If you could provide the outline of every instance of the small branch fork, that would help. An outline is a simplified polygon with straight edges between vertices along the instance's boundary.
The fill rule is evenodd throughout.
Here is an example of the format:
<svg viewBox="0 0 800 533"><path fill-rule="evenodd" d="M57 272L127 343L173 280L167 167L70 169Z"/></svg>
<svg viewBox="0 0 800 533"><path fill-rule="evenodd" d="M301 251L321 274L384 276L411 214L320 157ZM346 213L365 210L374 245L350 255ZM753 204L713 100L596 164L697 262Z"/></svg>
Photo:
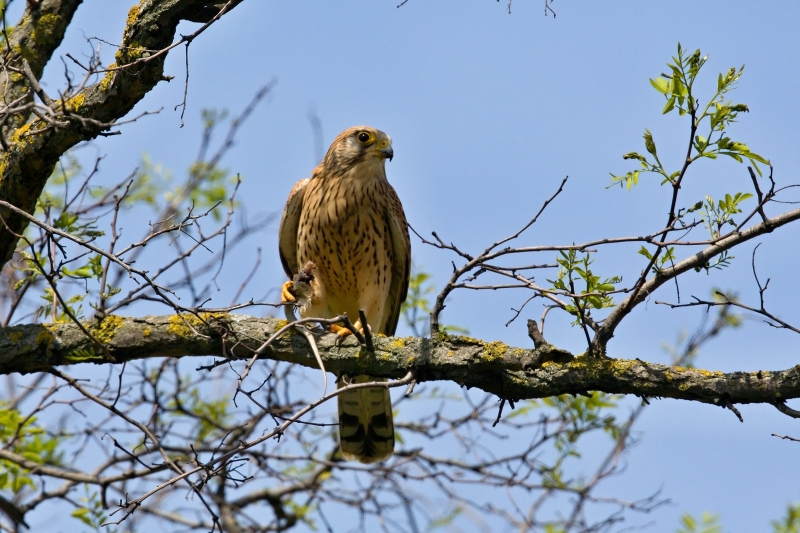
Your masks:
<svg viewBox="0 0 800 533"><path fill-rule="evenodd" d="M9 102L0 103L0 131L5 131L7 125L18 117L26 117L33 114L40 122L35 126L17 136L18 140L41 134L53 129L66 128L75 122L85 128L98 131L101 136L119 135L120 131L106 131L114 127L134 122L145 116L159 113L160 109L156 111L146 111L133 118L122 121L116 120L105 122L81 115L73 110L71 101L85 90L90 81L99 73L99 50L95 50L87 68L67 54L67 56L82 67L85 71L83 79L73 87L71 78L67 75L67 89L56 99L47 94L36 77L27 59L17 58L10 62L6 59L0 68L25 77L30 87L29 92ZM8 152L14 143L9 143L4 132L0 137L0 145L3 151ZM38 102L34 100L33 95L39 98Z"/></svg>
<svg viewBox="0 0 800 533"><path fill-rule="evenodd" d="M112 516L118 512L124 510L124 514L121 519L109 524L119 524L129 516L149 498L164 489L195 474L206 475L203 479L189 485L193 487L204 487L216 471L212 468L224 464L239 454L271 439L280 438L291 425L299 421L304 416L322 404L344 392L365 388L393 388L410 384L414 380L413 373L409 372L403 378L389 382L381 381L347 385L323 396L307 405L288 418L276 428L253 440L243 443L218 457L195 467L184 471L133 500L127 500L119 508L111 513Z"/></svg>
<svg viewBox="0 0 800 533"><path fill-rule="evenodd" d="M10 216L17 216L38 227L40 236L33 240L25 238L28 250L27 259L21 256L4 272L13 278L16 271L36 270L42 277L29 276L20 280L21 286L13 291L14 297L3 323L8 326L29 288L37 284L37 279L46 281L53 292L51 313L57 322L58 308L85 333L110 360L114 359L108 348L93 335L92 328L86 328L66 302L72 294L64 294L69 285L85 284L89 281L71 278L65 267L94 253L101 259L100 290L94 316L99 320L139 301L159 302L168 306L184 320L184 325L197 334L197 329L182 317L187 312L207 325L205 313L222 313L255 305L273 305L251 301L219 308L206 308L208 285L200 291L195 286L195 278L214 268L220 269L224 263L225 251L240 245L250 235L264 227L272 218L267 217L252 224L242 218L242 228L231 236L228 231L233 221L235 200L240 182L238 178L228 201L228 209L220 226L209 233L203 231L202 220L221 206L215 205L197 215L193 206L189 206L185 215L179 215L189 198L202 184L202 177L218 168L221 161L232 145L239 128L269 92L272 85L268 84L260 89L239 116L235 117L220 147L205 160L209 146L210 132L206 130L200 152L203 167L207 172L193 172L162 213L163 219L151 225L150 231L140 241L120 247L119 212L132 201L130 197L137 188L136 170L124 180L107 189L97 189L101 194L96 197L89 194L91 180L98 171L101 158L97 158L94 167L72 196L68 198L66 184L63 203L58 207L46 206L44 220L37 218L10 202L0 200L0 206ZM144 247L169 236L179 253L153 272L133 266ZM100 232L83 232L57 226L61 216L91 221L88 227L107 214L111 214L109 243L104 246L97 239ZM198 268L190 268L186 260L199 251L209 251L208 244L218 238L222 239L222 254L217 254L206 264ZM121 298L112 299L120 290L125 274L137 285ZM180 283L163 282L164 277L174 271L175 267L184 267ZM190 305L181 304L178 289L187 288L193 300ZM20 240L20 235L12 231L4 217L0 217L0 225ZM193 243L185 250L177 237L187 238ZM68 258L68 244L74 245L77 251ZM246 281L239 289L240 294L246 285ZM87 294L88 286L81 291Z"/></svg>
<svg viewBox="0 0 800 533"><path fill-rule="evenodd" d="M765 205L776 200L777 193L787 188L776 189L770 168L770 188L762 192L751 166L748 170L758 203L733 230L711 239L691 240L686 238L690 232L702 224L701 220L685 221L678 214L677 196L688 166L688 161L672 184L672 196L667 225L662 229L647 235L600 239L577 244L511 247L506 245L509 241L517 239L539 219L543 212L562 191L568 178L563 179L556 192L547 199L534 216L517 232L492 244L477 255L473 256L452 243L445 242L436 232L432 233L434 240L428 240L411 228L424 244L452 252L464 261L460 267L453 263L451 276L435 300L430 317L431 334L436 335L440 330L440 315L445 308L447 299L455 289L481 290L526 289L534 292L514 312L507 326L517 318L525 306L536 298L543 298L551 304L545 309L557 308L574 315L584 331L591 355L604 356L606 346L624 317L658 288L688 271L706 268L713 258L754 238L767 234L780 227L800 220L800 209L795 209L770 218L766 213ZM642 243L657 247L642 272L632 285L607 291L579 291L571 281L568 291L545 287L524 272L539 269L554 269L559 265L532 262L518 266L502 266L497 261L506 256L547 252L597 252L601 246ZM616 294L626 295L624 299L613 307L605 318L598 320L590 316L584 303L589 298L606 298ZM690 250L690 254L683 260L670 259L667 266L656 266L663 251L669 248L694 248L703 247L700 251ZM726 303L716 302L711 305L734 305L757 312L767 317L775 327L794 328L763 309L763 292L766 288L759 285L762 295L762 308L755 310L731 301ZM507 283L474 283L478 278L487 274L514 281ZM759 222L745 227L754 217L760 218ZM675 233L680 238L670 238ZM701 305L700 301L690 305Z"/></svg>
<svg viewBox="0 0 800 533"><path fill-rule="evenodd" d="M746 305L727 295L719 291L715 291L715 295L719 296L720 300L708 301L693 296L694 302L683 304L673 304L661 301L656 301L657 304L667 305L671 308L676 308L700 306L704 306L708 309L715 307L734 307L746 310L757 314L766 317L765 323L777 329L786 329L794 332L800 334L800 328L789 323L779 318L766 309L765 296L770 280L769 279L762 285L759 279L756 268L755 259L756 253L761 244L760 243L754 247L752 254L751 263L753 277L758 287L759 293L759 307L757 308Z"/></svg>
<svg viewBox="0 0 800 533"><path fill-rule="evenodd" d="M534 217L517 232L496 242L485 249L480 255L473 257L467 253L462 251L453 244L446 244L435 232L431 233L437 242L428 241L414 231L423 243L454 252L467 261L460 269L453 266L453 273L442 291L438 294L433 308L430 315L430 326L432 335L436 335L439 331L439 316L445 307L445 301L451 292L457 287L459 279L466 274L483 266L484 263L511 252L509 248L493 253L499 246L517 238L534 224L547 207L563 190L569 177L565 177L554 194L546 200Z"/></svg>
<svg viewBox="0 0 800 533"><path fill-rule="evenodd" d="M204 20L205 16L194 21L203 23L199 29L189 35L181 35L181 38L164 48L159 50L146 51L150 54L140 58L128 64L110 67L98 71L101 72L109 72L129 69L138 65L152 61L166 54L171 50L183 44L187 46L197 37L223 16L244 0L229 0L223 5L222 5L210 19ZM121 46L95 38L95 39L121 48Z"/></svg>

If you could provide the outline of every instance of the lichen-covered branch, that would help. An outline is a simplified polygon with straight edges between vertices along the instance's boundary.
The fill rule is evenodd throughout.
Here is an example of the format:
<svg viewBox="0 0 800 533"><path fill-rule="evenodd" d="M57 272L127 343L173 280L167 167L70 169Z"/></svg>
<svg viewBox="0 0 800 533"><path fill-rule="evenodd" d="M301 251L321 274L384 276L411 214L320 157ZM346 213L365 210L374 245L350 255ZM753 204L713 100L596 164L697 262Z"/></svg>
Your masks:
<svg viewBox="0 0 800 533"><path fill-rule="evenodd" d="M82 0L63 0L59 1L28 2L22 17L14 27L5 31L9 40L0 42L0 54L9 61L6 66L18 65L22 59L27 61L34 76L40 78L45 67L55 50L62 42L65 32ZM3 104L7 104L27 95L32 98L30 80L21 73L4 68L0 71L0 86L2 90ZM3 129L3 135L9 129L15 129L24 125L30 115L30 112L17 114L11 117Z"/></svg>
<svg viewBox="0 0 800 533"><path fill-rule="evenodd" d="M341 346L335 346L336 335L320 333L316 342L327 369L333 373L368 374L378 377L398 378L413 370L417 382L440 380L452 381L466 387L475 387L511 400L538 398L592 391L699 401L724 406L740 403L778 403L800 396L800 366L780 371L737 372L727 373L667 366L643 361L581 356L575 357L546 343L535 349L515 348L500 342L488 342L467 337L442 335L435 339L375 337L376 351L372 354L351 338ZM140 318L113 316L85 324L95 338L103 342L118 363L152 357L211 356L247 359L269 337L286 324L284 320L228 314L208 314L199 316L152 316ZM0 331L0 374L46 372L53 366L76 364L111 364L74 323L12 326ZM296 363L308 367L318 366L313 353L303 335L292 332L276 340L262 354L262 358Z"/></svg>
<svg viewBox="0 0 800 533"><path fill-rule="evenodd" d="M0 199L15 205L31 213L58 159L70 148L83 141L94 138L126 114L159 82L164 80L163 67L166 54L157 52L171 46L177 26L181 20L197 20L199 11L211 9L207 1L167 0L144 0L131 7L114 65L110 65L101 81L55 103L56 110L61 114L57 125L45 116L38 116L28 122L28 115L19 116L3 142L9 147L0 154ZM61 41L65 30L80 1L60 1L28 2L29 8L9 38L12 57L5 62L10 68L7 79L13 83L9 98L29 92L29 83L22 73L23 59L27 60L34 76L39 76L53 51ZM17 236L27 227L27 219L0 208L0 214L8 228L0 231L0 265L9 260L16 246ZM233 0L226 5L229 11L242 0Z"/></svg>

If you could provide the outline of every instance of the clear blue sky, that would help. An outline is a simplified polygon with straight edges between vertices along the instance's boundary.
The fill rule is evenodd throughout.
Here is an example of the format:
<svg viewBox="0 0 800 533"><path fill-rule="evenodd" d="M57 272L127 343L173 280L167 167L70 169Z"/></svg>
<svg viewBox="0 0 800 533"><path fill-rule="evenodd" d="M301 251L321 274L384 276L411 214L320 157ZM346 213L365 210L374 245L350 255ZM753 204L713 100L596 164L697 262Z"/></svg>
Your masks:
<svg viewBox="0 0 800 533"><path fill-rule="evenodd" d="M341 129L358 124L373 125L392 135L396 156L386 170L403 202L410 223L423 234L433 232L473 252L521 227L566 174L571 177L564 193L519 244L566 244L600 237L650 233L661 226L668 206L667 191L650 178L632 192L607 188L610 172L621 173L633 167L620 156L631 150L643 151L642 130L649 127L670 165L677 166L687 138L686 123L674 115L662 118L663 97L651 88L648 79L662 73L679 40L688 49L700 48L709 55L700 90L714 88L717 73L746 63L745 73L732 98L751 107L730 133L773 162L777 180L784 185L800 181L798 139L800 68L800 4L793 2L636 2L554 2L557 18L544 17L542 0L515 0L509 16L504 1L411 0L398 10L395 1L271 2L248 0L194 42L190 49L190 84L185 128L172 108L182 100L184 68L183 48L173 51L165 71L176 79L158 86L136 110L164 108L161 114L122 128L123 134L93 143L107 157L102 167L111 180L129 174L145 151L179 175L194 157L200 133L199 111L203 108L241 109L260 85L276 78L275 92L244 127L226 166L244 177L242 197L249 212L279 212L292 185L316 165L309 113L312 109L322 121L325 147ZM635 498L659 490L674 502L635 522L655 521L654 531L673 531L683 511L720 513L726 532L764 531L800 494L796 480L800 445L770 437L771 432L800 437L800 426L768 406L741 407L744 425L728 411L706 405L666 400L652 402L638 427L642 441L627 455L628 471L608 484L605 493ZM800 338L753 321L705 347L698 364L713 370L785 369L797 363ZM610 356L667 362L660 342L670 342L701 319L699 309L670 311L649 301L622 326L610 346ZM455 294L443 319L467 327L474 336L528 347L523 321L503 327L524 296L511 293ZM800 290L796 262L800 231L790 227L765 238L758 257L762 275L772 279L768 303L783 318L800 324L795 301ZM88 0L81 8L61 53L86 50L83 36L96 36L118 43L129 2ZM745 166L722 162L698 165L684 194L693 200L748 189ZM757 303L747 248L726 271L691 275L682 284L683 293L707 297L711 287L736 288L744 300ZM282 283L275 226L236 258L244 264L253 260L255 245L263 246L265 262L250 298ZM634 276L643 265L633 246L599 257L595 267L605 275ZM449 273L451 256L414 242L414 259L441 284ZM566 317L550 317L547 340L576 352L583 350L582 332L569 327ZM233 275L222 281L221 306L226 304L242 279ZM51 88L59 85L61 66L55 62L47 74ZM674 299L667 288L655 299ZM538 318L540 307L531 307L532 318Z"/></svg>

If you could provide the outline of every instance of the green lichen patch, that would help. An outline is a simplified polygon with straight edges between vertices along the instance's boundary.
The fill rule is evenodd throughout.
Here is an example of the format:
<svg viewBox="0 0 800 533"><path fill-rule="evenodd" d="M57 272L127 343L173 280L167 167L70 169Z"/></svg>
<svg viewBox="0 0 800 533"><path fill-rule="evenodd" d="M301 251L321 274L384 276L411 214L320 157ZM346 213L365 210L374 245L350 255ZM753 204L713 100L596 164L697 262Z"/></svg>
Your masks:
<svg viewBox="0 0 800 533"><path fill-rule="evenodd" d="M38 45L45 45L62 35L65 27L65 22L62 16L50 13L47 13L40 16L36 22L31 36L33 41Z"/></svg>
<svg viewBox="0 0 800 533"><path fill-rule="evenodd" d="M621 376L627 373L630 369L638 364L638 361L628 360L611 360L611 372L616 376Z"/></svg>
<svg viewBox="0 0 800 533"><path fill-rule="evenodd" d="M444 342L448 342L454 344L458 344L475 345L482 346L486 343L479 339L478 339L463 335L450 335L441 331L438 335L440 341Z"/></svg>
<svg viewBox="0 0 800 533"><path fill-rule="evenodd" d="M135 23L139 13L139 5L133 5L129 11L126 20L126 29L131 27Z"/></svg>
<svg viewBox="0 0 800 533"><path fill-rule="evenodd" d="M48 346L55 340L55 336L49 329L43 328L37 335L36 340L36 344L40 346L43 345Z"/></svg>
<svg viewBox="0 0 800 533"><path fill-rule="evenodd" d="M363 368L368 368L373 361L373 354L367 350L362 346L356 356L356 360L358 365Z"/></svg>
<svg viewBox="0 0 800 533"><path fill-rule="evenodd" d="M115 73L114 69L116 68L116 64L112 63L106 67L108 71L100 82L99 87L101 91L106 92L111 84L115 78Z"/></svg>

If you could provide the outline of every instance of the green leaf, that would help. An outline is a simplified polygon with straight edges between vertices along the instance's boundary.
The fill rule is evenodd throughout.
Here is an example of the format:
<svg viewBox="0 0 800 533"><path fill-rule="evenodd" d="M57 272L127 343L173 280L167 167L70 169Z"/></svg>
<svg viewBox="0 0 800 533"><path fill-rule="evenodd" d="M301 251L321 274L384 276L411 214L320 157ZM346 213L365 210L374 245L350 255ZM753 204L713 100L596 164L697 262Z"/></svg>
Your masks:
<svg viewBox="0 0 800 533"><path fill-rule="evenodd" d="M689 513L686 513L681 517L682 527L677 530L677 533L722 533L722 528L719 524L718 519L718 515L712 515L707 512L703 512L701 519L701 523Z"/></svg>
<svg viewBox="0 0 800 533"><path fill-rule="evenodd" d="M673 77L672 82L672 93L678 96L679 100L686 97L688 94L688 89L681 79L678 77Z"/></svg>
<svg viewBox="0 0 800 533"><path fill-rule="evenodd" d="M64 268L63 270L66 275L85 279L94 277L94 273L90 265L86 265L73 271L69 271L68 269Z"/></svg>
<svg viewBox="0 0 800 533"><path fill-rule="evenodd" d="M757 161L766 165L770 164L769 160L766 159L759 155L752 152L750 152L746 155L749 159Z"/></svg>
<svg viewBox="0 0 800 533"><path fill-rule="evenodd" d="M787 512L784 518L780 521L771 521L772 528L774 533L800 533L800 504L795 504L787 506Z"/></svg>
<svg viewBox="0 0 800 533"><path fill-rule="evenodd" d="M665 95L669 93L669 89L670 85L669 80L662 77L657 77L659 78L649 80L651 84L656 90Z"/></svg>
<svg viewBox="0 0 800 533"><path fill-rule="evenodd" d="M644 256L645 257L649 260L653 259L652 258L652 254L642 245L640 249L637 253Z"/></svg>
<svg viewBox="0 0 800 533"><path fill-rule="evenodd" d="M89 516L91 511L87 508L78 508L71 513L71 516L80 520L84 523L89 526L93 526L90 516Z"/></svg>
<svg viewBox="0 0 800 533"><path fill-rule="evenodd" d="M676 97L674 96L673 96L668 99L666 104L662 111L662 114L666 114L673 110L675 106Z"/></svg>
<svg viewBox="0 0 800 533"><path fill-rule="evenodd" d="M696 211L702 207L703 207L703 201L701 200L688 209L687 213L692 213L692 212Z"/></svg>
<svg viewBox="0 0 800 533"><path fill-rule="evenodd" d="M700 135L696 135L695 140L695 145L698 150L698 151L702 153L705 148L707 147L708 143L707 139L704 136Z"/></svg>

